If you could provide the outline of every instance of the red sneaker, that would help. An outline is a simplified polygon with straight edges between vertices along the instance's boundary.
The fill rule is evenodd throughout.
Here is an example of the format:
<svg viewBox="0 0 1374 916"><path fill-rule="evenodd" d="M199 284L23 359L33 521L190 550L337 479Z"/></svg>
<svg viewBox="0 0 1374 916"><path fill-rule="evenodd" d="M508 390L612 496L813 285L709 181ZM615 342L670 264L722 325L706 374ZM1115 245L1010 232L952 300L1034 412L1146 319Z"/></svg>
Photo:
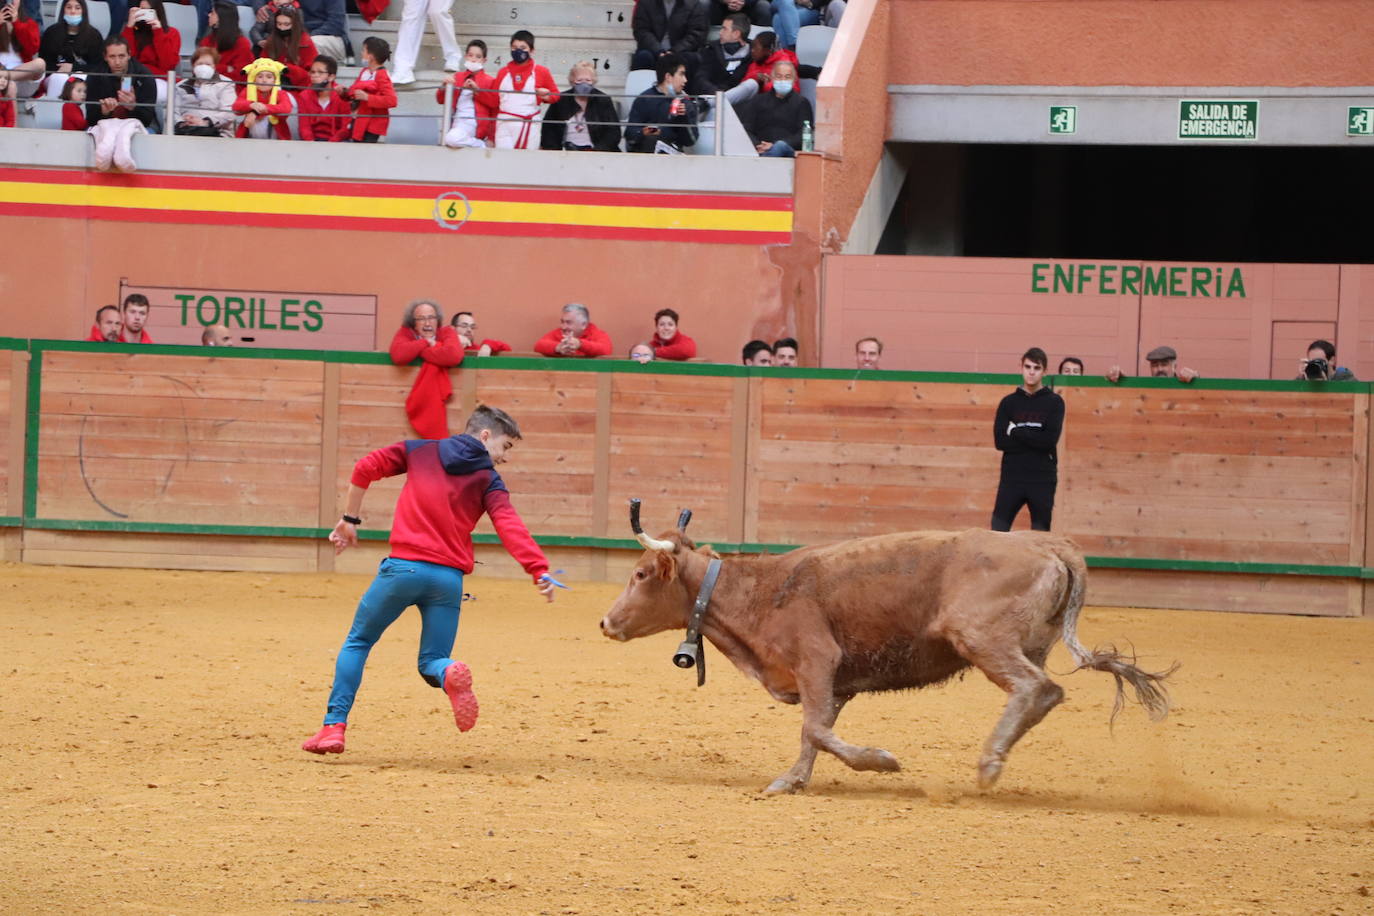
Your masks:
<svg viewBox="0 0 1374 916"><path fill-rule="evenodd" d="M450 699L457 727L462 733L470 730L476 724L479 709L478 702L473 692L471 671L465 663L455 662L446 669L443 682L443 689Z"/></svg>
<svg viewBox="0 0 1374 916"><path fill-rule="evenodd" d="M317 734L302 744L302 749L308 752L319 754L342 753L345 748L345 735L346 723L324 725Z"/></svg>

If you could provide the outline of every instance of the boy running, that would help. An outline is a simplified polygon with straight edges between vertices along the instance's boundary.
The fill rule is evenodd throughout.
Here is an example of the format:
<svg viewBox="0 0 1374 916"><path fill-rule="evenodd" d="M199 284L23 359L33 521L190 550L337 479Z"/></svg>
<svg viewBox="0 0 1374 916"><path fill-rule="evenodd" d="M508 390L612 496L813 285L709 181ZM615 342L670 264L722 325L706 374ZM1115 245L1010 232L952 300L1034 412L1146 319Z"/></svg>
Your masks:
<svg viewBox="0 0 1374 916"><path fill-rule="evenodd" d="M301 747L316 754L343 753L346 724L370 649L387 629L410 605L418 606L422 620L418 668L424 681L448 694L459 731L471 730L479 713L468 666L449 657L457 634L464 576L473 570L472 530L484 511L490 517L504 547L534 579L537 590L552 602L555 583L547 577L548 563L512 505L507 488L494 468L522 436L514 420L500 409L481 406L469 417L463 434L440 440L408 440L370 453L356 463L348 488L346 512L329 536L337 554L356 543L361 507L367 487L375 480L404 473L408 476L397 502L390 540L391 551L357 607L353 624L337 658L335 676L322 729Z"/></svg>

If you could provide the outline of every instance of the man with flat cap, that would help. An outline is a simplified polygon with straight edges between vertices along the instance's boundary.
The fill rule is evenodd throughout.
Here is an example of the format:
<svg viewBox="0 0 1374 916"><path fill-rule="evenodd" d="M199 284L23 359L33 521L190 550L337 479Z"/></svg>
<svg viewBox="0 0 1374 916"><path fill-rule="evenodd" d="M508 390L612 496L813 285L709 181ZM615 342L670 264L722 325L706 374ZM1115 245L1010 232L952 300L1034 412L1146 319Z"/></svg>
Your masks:
<svg viewBox="0 0 1374 916"><path fill-rule="evenodd" d="M1190 383L1198 377L1198 373L1193 369L1176 365L1178 357L1174 348L1166 345L1155 347L1145 357L1150 366L1150 377L1165 378L1174 378L1183 383ZM1106 374L1106 378L1116 384L1124 377L1120 366L1113 366Z"/></svg>

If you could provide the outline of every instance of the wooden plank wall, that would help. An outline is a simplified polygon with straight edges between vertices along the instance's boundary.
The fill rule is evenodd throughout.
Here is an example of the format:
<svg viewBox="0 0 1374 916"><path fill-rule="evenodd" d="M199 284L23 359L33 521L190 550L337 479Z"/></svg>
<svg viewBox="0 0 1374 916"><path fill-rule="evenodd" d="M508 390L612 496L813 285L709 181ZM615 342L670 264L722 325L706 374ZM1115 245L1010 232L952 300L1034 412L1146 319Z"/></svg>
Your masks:
<svg viewBox="0 0 1374 916"><path fill-rule="evenodd" d="M0 515L18 518L23 515L24 454L28 356L26 352L0 350L0 429L5 433L5 445L0 448ZM0 563L21 560L22 536L20 528L0 526Z"/></svg>
<svg viewBox="0 0 1374 916"><path fill-rule="evenodd" d="M453 431L475 402L509 410L525 435L501 471L528 526L538 535L627 538L626 500L644 498L646 527L659 532L690 506L698 540L774 544L816 543L905 529L985 527L999 476L990 420L1007 384L829 378L747 378L502 368L491 362L454 372ZM49 351L43 353L37 511L38 519L313 529L333 524L354 462L368 451L412 436L401 408L416 370L377 364ZM1367 543L1369 395L1199 388L1069 387L1055 530L1073 536L1091 556L1364 567ZM236 537L192 531L158 535L29 529L24 536L25 560L196 568L335 569L332 553L313 540L287 537ZM1093 601L1333 614L1361 614L1364 584L1354 578L1122 570L1094 573ZM578 577L620 579L634 554L599 548L557 548L558 564ZM364 506L365 528L386 530L402 477L375 484ZM3 504L14 505L13 447L4 450ZM484 571L515 572L497 548L482 547ZM340 571L374 564L378 544L340 561ZM0 373L0 410L13 410L14 373Z"/></svg>

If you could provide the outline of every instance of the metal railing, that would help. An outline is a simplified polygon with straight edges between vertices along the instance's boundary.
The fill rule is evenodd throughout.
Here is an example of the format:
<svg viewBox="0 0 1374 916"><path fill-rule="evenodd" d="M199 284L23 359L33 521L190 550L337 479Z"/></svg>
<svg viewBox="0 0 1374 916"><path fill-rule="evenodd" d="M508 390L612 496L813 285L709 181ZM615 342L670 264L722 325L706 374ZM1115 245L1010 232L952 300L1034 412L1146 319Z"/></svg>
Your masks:
<svg viewBox="0 0 1374 916"><path fill-rule="evenodd" d="M624 120L608 121L585 120L587 127L614 126L623 130L632 127L654 127L660 130L690 128L699 132L705 130L713 131L711 154L724 156L724 133L721 115L727 103L724 92L718 92L711 96L682 96L684 100L691 100L699 112L704 99L710 99L710 120L646 122ZM133 102L120 105L126 109L162 109L161 134L174 136L177 119L177 84L194 79L170 71L164 75L131 75L131 80L156 81L165 84L165 98L157 102ZM439 130L434 145L442 146L454 123L456 87L451 81L442 83L443 92L442 111L436 114L388 109L385 115L374 115L391 119L439 119ZM296 118L355 119L356 113L316 113L302 114L294 97L297 93L316 91L310 88L282 86L282 90L293 96L293 111L278 117ZM79 104L84 108L95 103L89 100L78 103L65 99L42 96L15 100L20 105L43 104ZM475 121L484 122L530 123L530 119L498 113L494 116L475 116ZM46 71L41 79L56 75L86 80L88 84L90 76L111 75L105 72L87 73ZM629 100L631 105L640 96L601 92L602 96L616 101ZM248 86L248 81L230 79L220 74L218 80L232 84L237 92L239 87ZM244 115L228 111L237 123ZM546 123L548 119L542 117L538 124Z"/></svg>

